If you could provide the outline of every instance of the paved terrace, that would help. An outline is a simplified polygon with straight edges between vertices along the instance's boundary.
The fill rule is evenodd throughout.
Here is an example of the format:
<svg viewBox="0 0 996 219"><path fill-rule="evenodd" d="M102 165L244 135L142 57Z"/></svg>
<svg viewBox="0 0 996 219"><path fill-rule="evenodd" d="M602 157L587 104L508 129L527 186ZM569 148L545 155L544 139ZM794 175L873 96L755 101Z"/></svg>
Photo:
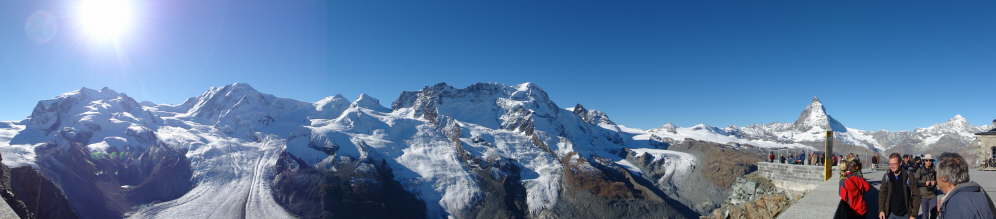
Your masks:
<svg viewBox="0 0 996 219"><path fill-rule="evenodd" d="M778 216L779 219L794 219L803 218L812 219L833 218L837 206L839 202L838 191L838 183L839 177L835 170L835 177L827 181L819 183L814 189L806 193L803 198L799 200L785 211ZM982 185L990 197L996 197L996 171L979 171L973 170L970 172L971 180L977 182ZM869 213L877 212L877 200L878 192L877 188L881 182L882 177L885 172L881 171L862 172L873 187L871 191L865 197L869 206ZM867 215L872 218L877 217L877 213Z"/></svg>

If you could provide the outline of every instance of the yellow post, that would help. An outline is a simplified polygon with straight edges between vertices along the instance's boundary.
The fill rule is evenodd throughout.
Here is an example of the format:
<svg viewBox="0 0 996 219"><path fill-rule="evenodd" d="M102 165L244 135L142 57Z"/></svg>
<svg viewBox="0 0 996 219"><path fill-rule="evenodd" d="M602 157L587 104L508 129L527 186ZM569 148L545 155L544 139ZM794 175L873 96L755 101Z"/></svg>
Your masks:
<svg viewBox="0 0 996 219"><path fill-rule="evenodd" d="M832 158L833 150L833 131L827 131L826 133L824 161L824 180L826 181L832 178L832 168L833 162Z"/></svg>

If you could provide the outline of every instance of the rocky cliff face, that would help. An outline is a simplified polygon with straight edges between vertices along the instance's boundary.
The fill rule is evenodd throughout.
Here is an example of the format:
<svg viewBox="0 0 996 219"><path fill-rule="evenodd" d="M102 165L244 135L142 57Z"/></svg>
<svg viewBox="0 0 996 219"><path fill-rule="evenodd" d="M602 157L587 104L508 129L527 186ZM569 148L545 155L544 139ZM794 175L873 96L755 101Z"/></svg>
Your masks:
<svg viewBox="0 0 996 219"><path fill-rule="evenodd" d="M560 201L549 211L544 212L537 217L539 218L655 218L665 215L671 218L697 218L698 214L679 202L668 197L648 180L632 173L621 167L613 164L602 158L594 157L595 161L589 161L571 154L561 159L565 169L563 180L563 189L560 193Z"/></svg>
<svg viewBox="0 0 996 219"><path fill-rule="evenodd" d="M302 218L424 218L425 212L424 204L416 197L402 188L401 184L394 180L391 169L382 161L369 160L331 159L324 163L324 168L313 167L287 153L282 153L275 167L276 175L273 180L274 198L294 214Z"/></svg>
<svg viewBox="0 0 996 219"><path fill-rule="evenodd" d="M57 186L35 169L26 166L11 169L10 174L10 187L13 192L15 198L23 203L27 213L23 216L21 212L18 212L22 218L79 218L79 214L73 209L68 198Z"/></svg>
<svg viewBox="0 0 996 219"><path fill-rule="evenodd" d="M40 157L37 162L47 177L53 180L66 195L74 210L87 217L117 218L122 216L133 206L178 198L191 188L191 173L189 162L182 152L163 146L151 146L138 150L126 150L108 155L93 155L78 143L69 145L50 144L36 149Z"/></svg>
<svg viewBox="0 0 996 219"><path fill-rule="evenodd" d="M790 197L783 192L779 191L769 180L756 174L749 174L742 177L738 177L731 187L731 193L728 199L722 203L722 207L716 209L705 217L711 219L769 218L773 218L790 206L793 201Z"/></svg>
<svg viewBox="0 0 996 219"><path fill-rule="evenodd" d="M28 206L18 197L15 195L11 179L13 174L13 170L5 165L0 164L0 197L2 197L4 202L16 213L16 216L23 218L38 218L38 212L29 210ZM68 218L74 216L70 214L71 215L64 215ZM2 160L1 156L0 160ZM55 193L60 195L59 193Z"/></svg>
<svg viewBox="0 0 996 219"><path fill-rule="evenodd" d="M761 158L761 152L750 148L736 148L729 145L718 144L704 141L688 140L679 144L671 145L670 150L688 153L700 159L696 159L695 169L678 180L674 181L673 185L659 184L658 186L683 203L697 203L691 207L703 215L709 214L714 209L720 206L731 194L731 187L737 178L757 170L756 164ZM659 174L650 174L651 178Z"/></svg>

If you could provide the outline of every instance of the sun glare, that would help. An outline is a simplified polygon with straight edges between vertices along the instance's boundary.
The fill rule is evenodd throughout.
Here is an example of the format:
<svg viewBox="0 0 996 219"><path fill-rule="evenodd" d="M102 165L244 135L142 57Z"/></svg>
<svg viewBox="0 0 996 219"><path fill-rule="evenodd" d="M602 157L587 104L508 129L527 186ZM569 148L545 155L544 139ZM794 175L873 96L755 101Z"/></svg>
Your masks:
<svg viewBox="0 0 996 219"><path fill-rule="evenodd" d="M86 36L96 40L103 41L107 40L116 41L120 39L130 29L133 24L133 19L134 15L129 0L80 0L78 7L78 12L80 25Z"/></svg>

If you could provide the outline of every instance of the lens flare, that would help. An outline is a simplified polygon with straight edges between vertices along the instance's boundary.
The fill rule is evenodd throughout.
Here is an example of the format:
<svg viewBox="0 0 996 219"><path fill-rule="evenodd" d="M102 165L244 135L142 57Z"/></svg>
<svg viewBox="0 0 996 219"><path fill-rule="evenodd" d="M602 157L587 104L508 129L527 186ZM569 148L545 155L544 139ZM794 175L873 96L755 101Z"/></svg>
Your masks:
<svg viewBox="0 0 996 219"><path fill-rule="evenodd" d="M52 40L56 35L58 31L57 19L54 15L46 11L38 11L29 16L25 24L25 31L29 39L39 44L44 44Z"/></svg>

